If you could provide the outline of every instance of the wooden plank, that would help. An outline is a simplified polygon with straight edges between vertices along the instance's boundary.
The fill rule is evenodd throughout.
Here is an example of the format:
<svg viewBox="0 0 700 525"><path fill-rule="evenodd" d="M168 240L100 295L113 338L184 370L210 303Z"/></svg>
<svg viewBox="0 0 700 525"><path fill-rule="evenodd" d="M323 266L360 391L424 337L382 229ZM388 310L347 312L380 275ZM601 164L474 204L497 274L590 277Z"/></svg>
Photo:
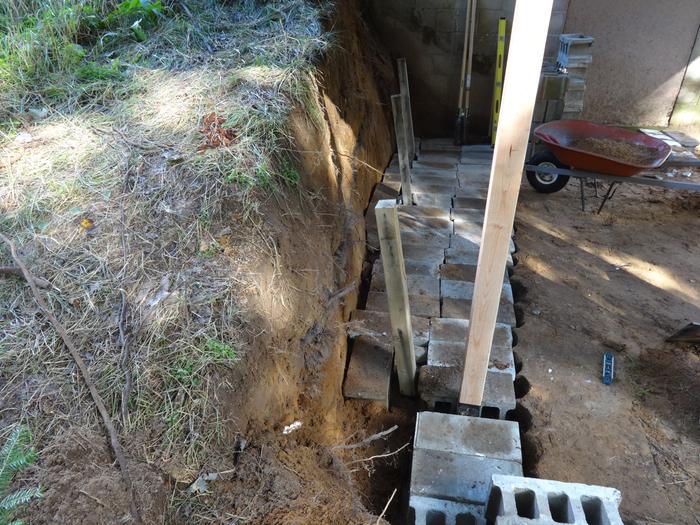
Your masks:
<svg viewBox="0 0 700 525"><path fill-rule="evenodd" d="M401 243L398 215L395 200L383 200L378 202L375 209L380 245L380 250L384 274L393 343L400 390L402 394L409 396L415 396L416 362L407 283Z"/></svg>
<svg viewBox="0 0 700 525"><path fill-rule="evenodd" d="M401 196L402 204L413 204L412 195L409 157L404 120L404 112L403 108L404 104L402 95L394 95L391 97L398 154L400 177L401 175L402 192Z"/></svg>
<svg viewBox="0 0 700 525"><path fill-rule="evenodd" d="M497 132L480 250L471 313L471 326L468 338L468 347L459 398L460 403L479 407L482 403L490 350L499 308L503 277L509 252L510 236L513 224L540 75L553 0L518 0L515 9L508 56L499 124Z"/></svg>
<svg viewBox="0 0 700 525"><path fill-rule="evenodd" d="M416 157L416 151L414 131L412 116L411 101L406 59L400 57L397 61L399 82L400 86L400 93L403 97L405 123L407 145L409 149L409 158L412 162Z"/></svg>

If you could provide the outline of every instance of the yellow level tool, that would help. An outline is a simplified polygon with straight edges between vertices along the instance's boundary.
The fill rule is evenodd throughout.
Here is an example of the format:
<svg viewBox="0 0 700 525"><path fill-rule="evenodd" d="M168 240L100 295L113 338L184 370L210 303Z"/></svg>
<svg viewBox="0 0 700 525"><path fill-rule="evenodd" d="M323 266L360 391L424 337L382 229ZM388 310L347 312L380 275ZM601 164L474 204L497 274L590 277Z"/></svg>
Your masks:
<svg viewBox="0 0 700 525"><path fill-rule="evenodd" d="M494 84L494 90L492 106L491 134L491 144L494 144L497 130L503 86L504 58L505 48L506 26L506 18L500 18L498 25L497 57Z"/></svg>

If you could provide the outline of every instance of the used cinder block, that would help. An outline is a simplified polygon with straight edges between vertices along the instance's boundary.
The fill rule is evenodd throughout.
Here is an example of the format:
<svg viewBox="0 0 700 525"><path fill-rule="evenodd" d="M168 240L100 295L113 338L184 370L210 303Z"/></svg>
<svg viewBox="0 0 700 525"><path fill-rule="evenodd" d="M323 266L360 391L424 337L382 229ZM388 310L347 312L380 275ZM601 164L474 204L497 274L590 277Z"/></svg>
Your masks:
<svg viewBox="0 0 700 525"><path fill-rule="evenodd" d="M456 176L455 176L454 180L449 183L433 183L423 182L420 180L413 179L412 182L411 188L414 193L420 193L437 194L453 196L458 188L458 182Z"/></svg>
<svg viewBox="0 0 700 525"><path fill-rule="evenodd" d="M466 185L466 186L457 188L454 193L455 197L481 198L486 199L488 194L488 185L479 186L473 185Z"/></svg>
<svg viewBox="0 0 700 525"><path fill-rule="evenodd" d="M430 218L452 220L451 210L448 208L424 206L398 206L398 213L400 217Z"/></svg>
<svg viewBox="0 0 700 525"><path fill-rule="evenodd" d="M475 282L477 268L476 264L472 265L462 264L444 264L440 266L439 274L442 279L457 281ZM504 272L503 282L508 284L509 280L507 272Z"/></svg>
<svg viewBox="0 0 700 525"><path fill-rule="evenodd" d="M493 151L463 151L460 158L460 164L473 164L490 165L492 161L493 155Z"/></svg>
<svg viewBox="0 0 700 525"><path fill-rule="evenodd" d="M439 229L435 230L429 229L422 229L404 230L402 227L401 232L401 237L402 243L418 244L432 250L445 249L449 247L451 240L451 235L447 233L445 229Z"/></svg>
<svg viewBox="0 0 700 525"><path fill-rule="evenodd" d="M478 261L478 250L479 246L474 243L466 242L454 235L451 238L450 248L445 250L445 263L452 264L457 264L476 265ZM506 267L513 267L513 262L512 255L509 254L506 261Z"/></svg>
<svg viewBox="0 0 700 525"><path fill-rule="evenodd" d="M413 202L419 206L429 206L450 208L452 204L452 195L448 194L414 192L413 197Z"/></svg>
<svg viewBox="0 0 700 525"><path fill-rule="evenodd" d="M355 310L351 315L351 319L347 326L347 333L350 338L355 338L363 336L374 339L381 344L391 344L391 331L390 318L388 313L360 310ZM429 319L416 316L411 316L411 321L413 333L414 345L423 347L427 347L429 338L430 326Z"/></svg>
<svg viewBox="0 0 700 525"><path fill-rule="evenodd" d="M491 483L491 477L494 473L510 475L522 475L522 467L519 462L497 459L485 456L466 455L427 449L414 449L412 467L410 491L411 495L436 498L474 504L481 506L481 515L485 514Z"/></svg>
<svg viewBox="0 0 700 525"><path fill-rule="evenodd" d="M422 496L410 495L409 508L408 525L481 525L486 523L481 516L483 513L483 506L440 499Z"/></svg>
<svg viewBox="0 0 700 525"><path fill-rule="evenodd" d="M487 457L518 463L522 463L522 458L519 428L517 422L505 421L434 412L424 411L417 414L414 442L414 449L434 450L472 456Z"/></svg>
<svg viewBox="0 0 700 525"><path fill-rule="evenodd" d="M462 376L461 370L454 367L440 367L427 365L421 367L419 371L418 389L421 399L433 409L437 403L445 403L454 408L458 402ZM481 410L482 414L492 415L504 420L509 411L515 409L516 403L512 377L508 374L489 371L487 374Z"/></svg>
<svg viewBox="0 0 700 525"><path fill-rule="evenodd" d="M371 338L359 337L354 340L343 388L343 393L346 398L360 399L377 401L388 408L389 404L389 393L393 362L393 350L390 344L381 344Z"/></svg>
<svg viewBox="0 0 700 525"><path fill-rule="evenodd" d="M436 341L459 342L467 339L469 327L469 320L464 319L442 318L435 318L430 321L429 336L429 340ZM506 348L512 348L512 329L508 324L496 323L494 332L493 345Z"/></svg>
<svg viewBox="0 0 700 525"><path fill-rule="evenodd" d="M411 214L405 211L406 206L402 206L399 210L398 215L402 233L407 232L416 231L414 232L429 231L445 235L451 233L452 229L452 220L448 217L437 217L423 216L415 214Z"/></svg>
<svg viewBox="0 0 700 525"><path fill-rule="evenodd" d="M445 279L441 279L440 284L440 293L443 298L465 299L472 300L474 291L474 283L465 281L456 281ZM501 301L513 304L514 302L512 288L509 282L502 285L501 296Z"/></svg>
<svg viewBox="0 0 700 525"><path fill-rule="evenodd" d="M431 249L421 244L415 244L408 242L403 242L402 247L405 263L407 273L409 273L409 261L423 262L427 264L442 264L444 260L444 255L443 251Z"/></svg>
<svg viewBox="0 0 700 525"><path fill-rule="evenodd" d="M440 304L439 297L434 295L409 295L409 304L411 315L422 317L438 317L440 314ZM388 312L388 299L385 292L370 291L368 295L366 306L366 310L382 312Z"/></svg>
<svg viewBox="0 0 700 525"><path fill-rule="evenodd" d="M470 197L456 196L453 200L453 208L462 208L480 210L485 210L486 200L485 198L475 197Z"/></svg>
<svg viewBox="0 0 700 525"><path fill-rule="evenodd" d="M427 365L433 366L456 367L463 371L463 366L467 348L467 340L461 341L462 342L430 340L427 349ZM508 374L514 380L516 375L514 359L512 349L507 347L492 345L489 358L488 369L490 371Z"/></svg>
<svg viewBox="0 0 700 525"><path fill-rule="evenodd" d="M539 100L544 100L561 99L566 91L568 82L567 75L559 72L543 72L540 81L537 98Z"/></svg>
<svg viewBox="0 0 700 525"><path fill-rule="evenodd" d="M439 138L434 138L432 139L424 139L421 148L421 154L426 154L432 152L454 152L459 153L461 150L461 146L455 145L453 139ZM449 2L454 5L453 1ZM428 0L432 3L433 0Z"/></svg>
<svg viewBox="0 0 700 525"><path fill-rule="evenodd" d="M613 488L508 475L494 474L492 478L492 485L486 515L489 522L502 525L509 524L538 524L569 523L581 525L623 525L622 519L619 514L619 506L621 499L620 491Z"/></svg>
<svg viewBox="0 0 700 525"><path fill-rule="evenodd" d="M406 277L407 286L410 295L430 295L434 296L439 294L440 286L440 281L438 277L429 275L413 274L407 272ZM383 270L378 270L383 267L380 261L374 265L370 287L371 290L382 292L386 291L384 274Z"/></svg>
<svg viewBox="0 0 700 525"><path fill-rule="evenodd" d="M422 412L417 415L415 433L409 505L415 513L408 522L427 524L435 523L430 519L441 519L454 525L466 523L483 523L493 473L522 475L520 436L517 423L431 412Z"/></svg>
<svg viewBox="0 0 700 525"><path fill-rule="evenodd" d="M464 220L458 218L458 219L454 221L454 234L453 241L450 246L452 247L469 246L479 247L481 243L483 224L479 224L475 222ZM509 251L512 255L516 250L515 244L512 238L509 241Z"/></svg>
<svg viewBox="0 0 700 525"><path fill-rule="evenodd" d="M472 305L472 300L462 299L456 299L444 296L441 300L441 316L455 318L469 319ZM513 303L501 298L498 311L497 320L498 323L504 323L514 327L516 326L516 318Z"/></svg>

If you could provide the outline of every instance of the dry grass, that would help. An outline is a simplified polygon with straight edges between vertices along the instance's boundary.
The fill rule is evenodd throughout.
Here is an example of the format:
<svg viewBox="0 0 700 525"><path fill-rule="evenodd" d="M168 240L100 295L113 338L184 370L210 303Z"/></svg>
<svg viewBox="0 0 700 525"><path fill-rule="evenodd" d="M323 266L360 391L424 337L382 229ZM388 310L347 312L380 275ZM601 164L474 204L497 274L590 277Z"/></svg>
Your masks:
<svg viewBox="0 0 700 525"><path fill-rule="evenodd" d="M255 210L259 198L274 194L280 184L294 184L299 177L288 154L287 117L293 105L305 107L310 119L317 118L313 61L329 43L320 26L321 8L299 0L288 0L268 6L249 1L224 4L189 1L198 18L195 28L182 13L170 12L145 42L129 42L108 52L121 62L119 79L99 80L100 90L86 90L75 75L67 73L57 88L66 95L47 103L44 84L14 100L16 112L45 107L49 117L34 123L21 116L6 122L0 145L0 229L14 239L30 269L53 284L45 293L50 306L74 337L115 420L120 419L121 397L125 381L118 327L124 321L133 386L122 432L141 432L146 456L180 461L186 470L196 471L205 454L205 447L219 436L223 426L214 404L209 402L221 379L220 371L247 357L241 345L241 304L237 258L220 253L250 221L261 221ZM0 279L0 393L5 421L23 420L32 427L38 446L68 423L95 425L97 420L86 390L54 331L42 320L24 283L11 279ZM200 129L203 117L213 112L224 117L235 138L229 146L197 151L205 141ZM239 207L241 224L223 228L219 222L223 208ZM260 247L240 243L239 259ZM8 263L8 254L0 251L0 266Z"/></svg>

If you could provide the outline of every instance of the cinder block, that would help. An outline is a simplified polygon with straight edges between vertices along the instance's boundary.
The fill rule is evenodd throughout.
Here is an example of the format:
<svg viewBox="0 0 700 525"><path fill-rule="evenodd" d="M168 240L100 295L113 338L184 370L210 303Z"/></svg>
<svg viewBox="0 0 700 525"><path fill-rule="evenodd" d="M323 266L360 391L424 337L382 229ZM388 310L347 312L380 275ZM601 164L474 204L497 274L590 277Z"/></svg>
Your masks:
<svg viewBox="0 0 700 525"><path fill-rule="evenodd" d="M456 208L472 209L479 210L485 210L486 200L485 198L479 198L458 196L453 199L453 207Z"/></svg>
<svg viewBox="0 0 700 525"><path fill-rule="evenodd" d="M495 473L509 475L522 475L522 466L518 462L492 458L487 456L466 455L427 449L414 449L412 467L410 491L411 496L429 497L466 503L479 506L479 512L483 516L485 512L491 484L491 476Z"/></svg>
<svg viewBox="0 0 700 525"><path fill-rule="evenodd" d="M456 408L459 397L462 377L462 371L454 367L440 367L427 365L421 367L419 371L418 389L420 397L429 407L434 408L437 403L444 403ZM500 419L505 419L507 412L516 408L516 402L512 377L505 373L488 371L487 374L481 410L483 414L493 415Z"/></svg>
<svg viewBox="0 0 700 525"><path fill-rule="evenodd" d="M420 215L406 211L407 206L403 206L399 208L398 215L402 233L414 231L418 232L427 230L444 235L452 232L452 222L450 217L436 217ZM449 211L444 210L443 214L449 214ZM430 209L441 209L434 207Z"/></svg>
<svg viewBox="0 0 700 525"><path fill-rule="evenodd" d="M485 179L488 180L491 173L491 163L487 164L459 164L457 167L457 176L463 175L465 180L469 179L470 177L475 180L481 180Z"/></svg>
<svg viewBox="0 0 700 525"><path fill-rule="evenodd" d="M448 208L452 205L452 196L448 194L422 193L414 191L413 200L416 205L423 206L432 206Z"/></svg>
<svg viewBox="0 0 700 525"><path fill-rule="evenodd" d="M444 230L421 229L415 230L406 229L406 232L402 227L401 232L401 237L402 243L418 244L423 246L427 249L436 250L448 248L451 241L451 236Z"/></svg>
<svg viewBox="0 0 700 525"><path fill-rule="evenodd" d="M383 344L391 344L391 328L389 314L380 312L361 310L355 310L351 315L351 319L347 326L347 333L349 337L354 338L364 336L372 338ZM427 347L430 330L430 324L428 319L412 315L411 320L415 345Z"/></svg>
<svg viewBox="0 0 700 525"><path fill-rule="evenodd" d="M466 281L456 281L445 279L441 279L440 284L440 293L442 298L448 298L472 300L474 291L474 283ZM514 302L512 288L509 282L502 285L501 296L501 302L513 304Z"/></svg>
<svg viewBox="0 0 700 525"><path fill-rule="evenodd" d="M398 206L398 213L400 217L407 216L419 218L431 218L451 220L452 219L450 210L439 207L417 206Z"/></svg>
<svg viewBox="0 0 700 525"><path fill-rule="evenodd" d="M539 100L562 99L566 91L568 83L568 79L567 75L559 72L552 73L548 72L544 72L541 77L537 98Z"/></svg>
<svg viewBox="0 0 700 525"><path fill-rule="evenodd" d="M453 196L458 189L458 181L455 175L454 180L449 183L432 183L414 179L411 184L411 188L414 193L426 193L439 194Z"/></svg>
<svg viewBox="0 0 700 525"><path fill-rule="evenodd" d="M468 184L468 185L456 187L454 195L457 197L462 197L481 198L486 199L488 194L488 185L480 185Z"/></svg>
<svg viewBox="0 0 700 525"><path fill-rule="evenodd" d="M569 483L508 475L494 474L492 478L492 487L487 507L487 520L500 525L520 523L535 524L571 523L581 525L623 525L619 512L619 506L621 499L620 491L613 488L573 483Z"/></svg>
<svg viewBox="0 0 700 525"><path fill-rule="evenodd" d="M420 412L417 417L409 505L412 511L409 516L409 522L430 525L437 522L453 525L461 525L469 523L484 523L485 508L493 473L522 472L520 437L517 423L428 412Z"/></svg>
<svg viewBox="0 0 700 525"><path fill-rule="evenodd" d="M441 301L441 317L469 319L472 304L472 300L443 297ZM513 304L501 298L497 316L497 322L507 324L513 327L516 327L516 319Z"/></svg>
<svg viewBox="0 0 700 525"><path fill-rule="evenodd" d="M464 264L444 264L440 266L439 274L442 279L457 281L475 282L477 268L476 264L472 265ZM504 271L503 280L504 284L509 282L508 273Z"/></svg>
<svg viewBox="0 0 700 525"><path fill-rule="evenodd" d="M483 225L476 222L466 220L462 220L458 219L454 221L454 234L451 241L450 246L455 248L464 247L475 247L478 249L481 243ZM516 250L515 244L512 238L509 241L509 251L512 255Z"/></svg>
<svg viewBox="0 0 700 525"><path fill-rule="evenodd" d="M407 287L410 295L430 295L435 296L439 294L440 288L440 281L438 277L429 275L413 274L407 273L406 276ZM384 274L383 269L379 270L382 266L381 262L377 261L374 266L372 274L372 278L370 284L370 289L375 291L382 292L386 291Z"/></svg>
<svg viewBox="0 0 700 525"><path fill-rule="evenodd" d="M456 367L462 371L467 348L467 340L461 342L430 340L427 351L427 365L433 366ZM493 345L490 352L488 370L508 374L514 380L516 375L515 366L512 349L507 347Z"/></svg>
<svg viewBox="0 0 700 525"><path fill-rule="evenodd" d="M451 220L459 222L466 221L477 225L482 229L485 214L483 210L479 210L460 208L453 208L451 211Z"/></svg>
<svg viewBox="0 0 700 525"><path fill-rule="evenodd" d="M518 463L522 463L521 447L519 428L517 422L488 419L426 411L417 413L414 443L414 449L434 450L472 456L487 457Z"/></svg>
<svg viewBox="0 0 700 525"><path fill-rule="evenodd" d="M439 297L432 295L409 295L409 305L411 314L420 317L438 317L440 314L440 304ZM388 298L386 293L374 291L369 292L365 310L381 312L388 312Z"/></svg>
<svg viewBox="0 0 700 525"><path fill-rule="evenodd" d="M457 502L428 497L411 495L409 502L409 515L407 521L408 525L480 525L485 524L483 517L483 506Z"/></svg>
<svg viewBox="0 0 700 525"><path fill-rule="evenodd" d="M409 272L409 261L422 262L428 264L442 264L444 260L444 253L438 250L432 250L421 244L415 244L407 242L403 242L402 247L405 263L407 273L418 273L416 272Z"/></svg>
<svg viewBox="0 0 700 525"><path fill-rule="evenodd" d="M463 164L486 165L490 165L492 161L493 157L493 151L468 151L462 150L460 158L460 163Z"/></svg>
<svg viewBox="0 0 700 525"><path fill-rule="evenodd" d="M450 248L445 250L445 262L452 264L465 264L476 265L478 260L478 255L479 245L475 243L471 243L463 240L454 235L451 237ZM513 262L512 256L509 252L506 263L507 267L513 267ZM514 245L510 247L514 248Z"/></svg>
<svg viewBox="0 0 700 525"><path fill-rule="evenodd" d="M459 153L461 150L461 146L455 145L453 139L439 138L434 138L432 139L424 139L421 146L421 154L425 154L436 151L446 151ZM426 1L434 1L432 0L423 0Z"/></svg>
<svg viewBox="0 0 700 525"><path fill-rule="evenodd" d="M383 344L366 337L359 337L354 340L343 388L343 393L346 398L352 398L378 401L388 408L389 404L389 393L393 361L393 350L390 344Z"/></svg>
<svg viewBox="0 0 700 525"><path fill-rule="evenodd" d="M431 320L429 331L429 339L433 341L438 341L457 342L467 340L469 325L469 320L448 318L442 318L435 318ZM496 323L494 332L493 345L506 348L512 348L513 339L511 327L508 324Z"/></svg>

